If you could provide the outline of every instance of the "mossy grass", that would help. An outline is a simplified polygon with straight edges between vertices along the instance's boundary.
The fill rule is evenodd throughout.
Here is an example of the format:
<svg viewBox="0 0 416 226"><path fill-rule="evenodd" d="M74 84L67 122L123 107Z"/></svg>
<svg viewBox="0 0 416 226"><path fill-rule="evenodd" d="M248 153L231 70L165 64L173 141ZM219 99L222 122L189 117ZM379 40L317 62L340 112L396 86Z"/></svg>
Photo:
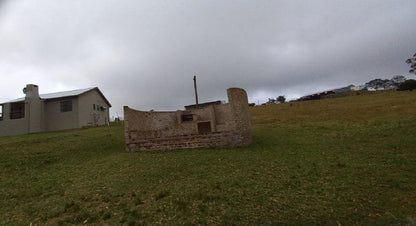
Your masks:
<svg viewBox="0 0 416 226"><path fill-rule="evenodd" d="M125 153L122 125L88 129L0 138L0 225L57 224L87 224L132 225L151 224L179 225L188 224L219 225L328 224L332 225L371 224L415 224L416 218L416 92L399 92L391 91L357 95L314 101L289 103L251 108L254 143L250 147L183 150L153 153L149 152Z"/></svg>

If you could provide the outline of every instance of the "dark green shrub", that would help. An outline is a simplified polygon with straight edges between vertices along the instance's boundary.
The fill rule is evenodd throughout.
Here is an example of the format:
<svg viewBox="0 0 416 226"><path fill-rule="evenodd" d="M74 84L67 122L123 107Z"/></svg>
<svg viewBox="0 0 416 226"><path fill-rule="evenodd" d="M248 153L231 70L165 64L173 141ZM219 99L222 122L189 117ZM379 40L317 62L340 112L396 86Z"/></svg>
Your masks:
<svg viewBox="0 0 416 226"><path fill-rule="evenodd" d="M399 91L410 90L416 89L416 80L410 79L407 80L398 86L398 89Z"/></svg>

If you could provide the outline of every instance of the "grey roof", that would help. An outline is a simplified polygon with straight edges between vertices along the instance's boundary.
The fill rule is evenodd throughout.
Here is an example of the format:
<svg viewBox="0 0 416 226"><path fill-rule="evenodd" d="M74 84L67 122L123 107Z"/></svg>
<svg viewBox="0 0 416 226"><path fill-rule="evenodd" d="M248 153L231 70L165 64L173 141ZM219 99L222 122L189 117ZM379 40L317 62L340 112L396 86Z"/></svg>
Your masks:
<svg viewBox="0 0 416 226"><path fill-rule="evenodd" d="M97 88L98 89L97 87L93 87L91 88L79 89L75 90L60 92L44 94L41 94L39 95L41 99L45 100L50 99L60 98L73 96L77 96L84 93ZM23 98L20 98L8 101L3 103L9 103L20 102L25 100L25 97L21 97Z"/></svg>

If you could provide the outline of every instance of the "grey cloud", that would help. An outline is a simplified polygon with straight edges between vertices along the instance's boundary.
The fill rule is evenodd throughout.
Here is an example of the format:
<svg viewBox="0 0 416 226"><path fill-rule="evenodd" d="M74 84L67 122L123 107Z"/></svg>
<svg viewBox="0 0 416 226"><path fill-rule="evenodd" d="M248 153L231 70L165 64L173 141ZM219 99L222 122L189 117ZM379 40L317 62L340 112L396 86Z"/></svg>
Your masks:
<svg viewBox="0 0 416 226"><path fill-rule="evenodd" d="M351 84L363 83L376 77L389 77L396 74L407 75L408 67L403 61L413 53L416 38L412 32L415 25L412 9L416 8L416 2L412 1L168 1L76 1L54 1L50 0L8 2L1 10L0 21L0 73L9 75L15 79L6 79L4 84L11 83L15 85L1 87L1 98L19 94L15 92L29 82L38 83L45 92L55 91L59 88L81 88L91 86L99 86L113 104L113 113L121 114L123 104L142 109L176 109L194 101L192 77L197 74L201 102L226 98L225 88L235 86L245 88L248 92L251 101L264 101L269 97L284 95L293 97L324 89Z"/></svg>

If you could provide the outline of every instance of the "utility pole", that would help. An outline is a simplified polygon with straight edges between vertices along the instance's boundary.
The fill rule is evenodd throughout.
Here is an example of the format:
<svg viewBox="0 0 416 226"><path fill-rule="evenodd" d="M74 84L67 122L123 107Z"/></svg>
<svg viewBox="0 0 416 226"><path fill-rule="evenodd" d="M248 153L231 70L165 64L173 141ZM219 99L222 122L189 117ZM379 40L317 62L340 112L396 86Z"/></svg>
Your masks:
<svg viewBox="0 0 416 226"><path fill-rule="evenodd" d="M193 77L194 83L195 96L196 102L196 107L198 107L198 98L197 87L196 80L196 76Z"/></svg>

